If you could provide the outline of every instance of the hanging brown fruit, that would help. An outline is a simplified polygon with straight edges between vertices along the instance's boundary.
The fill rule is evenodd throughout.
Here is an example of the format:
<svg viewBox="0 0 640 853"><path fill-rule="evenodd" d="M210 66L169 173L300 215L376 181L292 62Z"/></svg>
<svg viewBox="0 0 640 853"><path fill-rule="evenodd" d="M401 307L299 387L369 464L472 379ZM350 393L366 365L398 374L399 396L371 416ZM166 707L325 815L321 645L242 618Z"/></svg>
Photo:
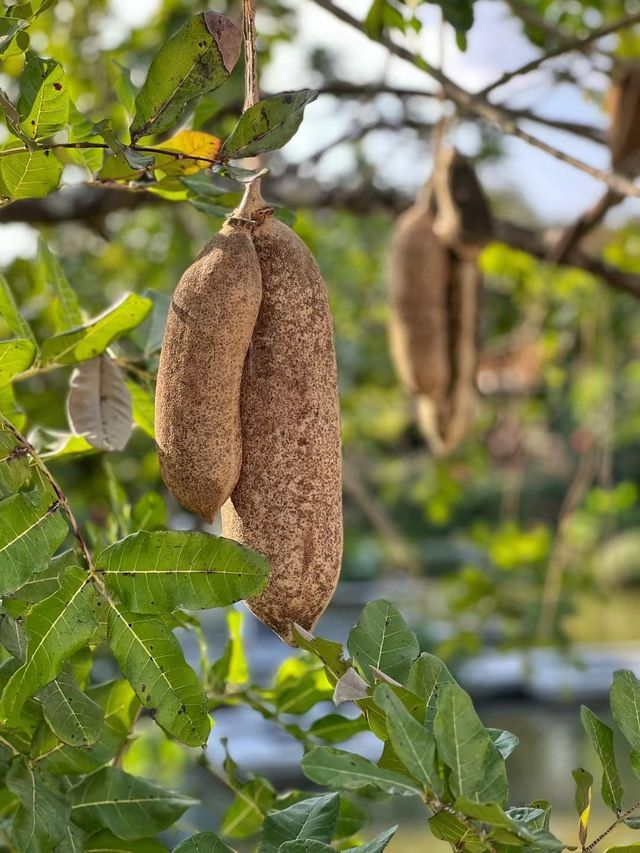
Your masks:
<svg viewBox="0 0 640 853"><path fill-rule="evenodd" d="M640 173L640 63L636 61L623 64L616 74L608 98L608 106L611 117L609 140L612 164L615 171L634 176Z"/></svg>
<svg viewBox="0 0 640 853"><path fill-rule="evenodd" d="M260 268L251 233L253 225L239 218L231 218L180 279L171 302L161 351L156 394L156 437L161 473L168 488L183 506L210 522L229 496L240 474L242 455L240 412L240 390L242 373L259 309L262 289Z"/></svg>
<svg viewBox="0 0 640 853"><path fill-rule="evenodd" d="M263 554L272 567L267 590L247 603L251 610L287 642L293 642L293 621L310 631L332 597L340 572L342 548L341 461L338 386L332 324L325 285L311 252L294 232L265 210L257 212L253 239L262 277L262 302L242 380L240 403L243 439L242 473L222 513L224 534Z"/></svg>
<svg viewBox="0 0 640 853"><path fill-rule="evenodd" d="M433 178L416 204L400 217L392 241L389 265L390 339L392 358L401 381L413 395L418 422L434 453L447 454L462 441L474 419L476 404L475 374L477 366L481 279L477 262L478 254L491 236L491 219L488 206L472 167L455 149L444 149L438 159Z"/></svg>

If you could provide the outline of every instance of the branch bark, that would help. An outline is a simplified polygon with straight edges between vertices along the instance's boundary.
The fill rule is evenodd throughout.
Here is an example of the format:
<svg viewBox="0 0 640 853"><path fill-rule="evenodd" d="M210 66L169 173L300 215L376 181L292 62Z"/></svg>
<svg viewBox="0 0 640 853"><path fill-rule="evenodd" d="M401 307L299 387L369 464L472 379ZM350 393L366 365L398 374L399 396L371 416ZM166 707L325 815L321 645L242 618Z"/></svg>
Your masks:
<svg viewBox="0 0 640 853"><path fill-rule="evenodd" d="M520 128L510 112L502 107L489 103L485 98L467 91L450 79L440 70L432 66L419 56L415 56L407 49L395 43L390 37L383 33L378 41L393 54L419 69L439 83L446 97L462 109L486 120L508 135L513 136L535 147L602 182L622 195L640 197L640 187L623 175L607 172L592 166L552 146ZM312 0L315 4L329 12L335 17L366 36L363 22L353 16L349 12L334 4L333 0Z"/></svg>

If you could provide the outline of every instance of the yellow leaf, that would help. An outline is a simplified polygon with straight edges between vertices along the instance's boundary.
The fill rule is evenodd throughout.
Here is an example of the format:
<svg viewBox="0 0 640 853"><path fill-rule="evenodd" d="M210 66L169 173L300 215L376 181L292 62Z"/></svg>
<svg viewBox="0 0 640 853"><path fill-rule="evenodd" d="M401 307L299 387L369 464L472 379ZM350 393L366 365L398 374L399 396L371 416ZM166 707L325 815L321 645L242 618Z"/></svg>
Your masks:
<svg viewBox="0 0 640 853"><path fill-rule="evenodd" d="M201 157L205 159L179 159L175 157L157 155L154 169L166 175L187 174L193 174L211 165L211 161L217 158L222 144L222 140L203 131L183 130L167 141L154 147L196 158Z"/></svg>

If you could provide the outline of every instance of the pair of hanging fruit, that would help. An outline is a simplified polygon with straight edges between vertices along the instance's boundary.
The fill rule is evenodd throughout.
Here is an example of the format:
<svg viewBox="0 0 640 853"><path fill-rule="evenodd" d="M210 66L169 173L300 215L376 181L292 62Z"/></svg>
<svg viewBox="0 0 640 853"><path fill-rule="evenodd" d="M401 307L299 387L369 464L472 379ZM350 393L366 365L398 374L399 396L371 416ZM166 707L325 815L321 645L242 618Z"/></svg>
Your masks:
<svg viewBox="0 0 640 853"><path fill-rule="evenodd" d="M476 373L478 361L481 278L478 262L479 253L491 237L491 217L486 199L471 165L456 149L446 147L439 152L433 176L414 205L399 218L392 240L389 262L390 340L391 353L399 378L413 397L419 424L434 453L440 456L449 453L462 441L474 419L476 407Z"/></svg>
<svg viewBox="0 0 640 853"><path fill-rule="evenodd" d="M326 290L317 265L305 244L265 206L255 185L239 208L181 278L171 301L161 354L156 399L156 435L162 477L172 493L188 509L210 522L221 508L224 534L263 554L272 566L268 588L247 604L253 612L285 640L292 642L294 621L309 631L326 607L338 582L342 549L341 466L339 408L333 331Z"/></svg>

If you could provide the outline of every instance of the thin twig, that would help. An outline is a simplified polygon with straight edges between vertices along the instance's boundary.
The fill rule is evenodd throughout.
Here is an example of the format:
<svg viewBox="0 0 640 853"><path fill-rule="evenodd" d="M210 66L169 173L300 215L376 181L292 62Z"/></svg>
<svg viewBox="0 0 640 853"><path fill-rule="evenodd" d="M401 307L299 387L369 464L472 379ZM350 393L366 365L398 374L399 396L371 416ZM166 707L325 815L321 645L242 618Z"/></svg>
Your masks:
<svg viewBox="0 0 640 853"><path fill-rule="evenodd" d="M570 52L582 51L586 47L599 39L640 23L640 11L594 30L585 37L565 41L554 49L536 58L509 72L506 72L499 78L476 93L478 97L485 98L493 91L505 85L515 78L532 72L548 61Z"/></svg>
<svg viewBox="0 0 640 853"><path fill-rule="evenodd" d="M584 849L584 853L588 853L596 848L597 845L602 841L621 823L640 807L640 800L632 806L620 814L614 823L613 823L599 836L586 847Z"/></svg>
<svg viewBox="0 0 640 853"><path fill-rule="evenodd" d="M397 44L383 32L378 41L395 55L427 74L441 85L447 97L460 107L485 119L506 134L516 137L604 183L625 196L640 197L640 188L625 176L615 173L610 173L594 167L552 146L520 128L508 110L490 103L484 98L468 92L420 57L414 55L407 49ZM349 12L334 4L333 0L313 0L313 2L356 30L366 35L363 22L353 16Z"/></svg>
<svg viewBox="0 0 640 853"><path fill-rule="evenodd" d="M0 158L26 153L64 149L71 150L86 150L90 149L111 150L109 144L90 142L81 142L51 143L36 144L32 147L25 146L8 149L0 150ZM192 155L167 149L148 146L130 145L129 150L144 153L150 153L169 156L178 160L191 160L206 163L211 166L220 164L220 160L210 158L200 155Z"/></svg>

